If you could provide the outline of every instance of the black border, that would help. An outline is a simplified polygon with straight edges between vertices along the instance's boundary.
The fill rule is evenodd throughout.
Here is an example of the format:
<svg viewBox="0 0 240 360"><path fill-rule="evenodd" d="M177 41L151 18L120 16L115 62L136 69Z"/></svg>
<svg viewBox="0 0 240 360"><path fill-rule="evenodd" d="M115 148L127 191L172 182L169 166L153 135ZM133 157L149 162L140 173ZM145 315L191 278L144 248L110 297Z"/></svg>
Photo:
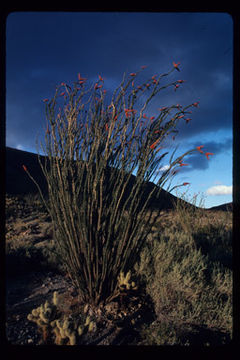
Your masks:
<svg viewBox="0 0 240 360"><path fill-rule="evenodd" d="M116 7L112 6L104 9L104 7L84 5L81 3L80 8L76 5L62 6L47 5L42 3L32 5L28 3L26 5L22 2L16 3L1 4L0 13L0 52L1 56L0 103L1 116L0 129L0 167L1 171L0 182L0 204L1 208L0 231L1 235L0 248L0 287L5 290L4 257L5 249L4 245L5 219L4 215L5 203L5 179L2 169L5 169L5 138L6 126L5 122L6 116L5 100L6 88L6 28L7 16L13 12L28 12L32 11L51 12L90 12L94 11L143 12L222 12L227 13L232 16L234 32L234 70L233 77L234 81L233 114L233 282L234 280L233 293L234 300L233 307L233 339L230 344L218 347L202 348L204 347L189 347L168 346L164 347L122 346L116 347L112 346L104 347L100 346L94 347L90 346L68 347L40 346L36 347L20 346L8 344L5 338L5 322L4 305L0 307L1 311L0 326L0 343L4 345L5 349L10 357L29 356L29 358L56 355L64 356L69 353L84 356L93 357L118 355L122 357L128 355L130 359L134 355L183 355L201 359L200 358L208 356L212 359L221 357L222 355L230 357L235 353L239 353L240 337L240 323L239 319L240 291L240 273L239 269L240 259L240 243L239 239L240 217L240 111L239 103L240 95L239 89L240 79L239 75L240 63L240 12L235 1L236 8L227 7L226 3L222 2L217 6L214 1L212 5L201 2L196 5L179 3L166 4L159 7L153 6L145 7L132 7L126 6ZM1 290L0 300L5 305L5 291Z"/></svg>

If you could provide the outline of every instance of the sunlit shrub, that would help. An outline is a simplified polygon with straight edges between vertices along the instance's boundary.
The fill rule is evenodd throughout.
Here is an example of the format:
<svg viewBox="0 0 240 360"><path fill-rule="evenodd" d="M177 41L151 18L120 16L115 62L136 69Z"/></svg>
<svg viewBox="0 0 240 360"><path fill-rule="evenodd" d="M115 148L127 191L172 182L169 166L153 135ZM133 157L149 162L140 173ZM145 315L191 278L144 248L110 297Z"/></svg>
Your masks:
<svg viewBox="0 0 240 360"><path fill-rule="evenodd" d="M177 157L174 150L170 158L168 167L161 173L157 172L168 153L165 147L167 139L173 141L177 133L176 127L179 121L189 122L189 108L199 106L196 102L184 107L180 104L159 108L157 114L149 114L149 104L162 90L171 87L176 91L184 81L178 80L168 83L163 82L166 77L179 68L179 64L174 63L172 68L168 73L153 76L143 83L138 83L138 75L144 68L135 73L125 74L121 83L109 98L104 85L104 80L100 74L96 83L87 87L87 79L78 74L78 80L71 85L63 83L57 86L55 95L51 100L45 99L47 124L43 148L48 160L40 163L48 184L49 202L46 206L54 224L54 235L60 250L59 258L64 264L74 284L78 289L83 300L96 305L108 301L119 295L118 278L121 273L127 274L134 266L152 225L149 226L152 212L147 216L147 207L151 198L159 194L163 185L176 174L178 168L187 165L183 163L184 157L196 151L203 153L202 146L192 149ZM150 192L146 194L146 185L149 180L154 181L156 185ZM24 164L23 169L31 176ZM133 179L133 171L137 176Z"/></svg>

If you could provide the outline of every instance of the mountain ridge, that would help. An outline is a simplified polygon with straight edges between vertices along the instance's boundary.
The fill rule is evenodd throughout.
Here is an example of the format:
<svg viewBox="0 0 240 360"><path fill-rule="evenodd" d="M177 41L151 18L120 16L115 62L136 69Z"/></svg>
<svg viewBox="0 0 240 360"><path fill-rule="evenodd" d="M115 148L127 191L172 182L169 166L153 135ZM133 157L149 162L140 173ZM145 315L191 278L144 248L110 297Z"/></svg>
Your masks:
<svg viewBox="0 0 240 360"><path fill-rule="evenodd" d="M47 192L47 183L38 161L38 155L34 153L16 149L10 147L6 147L6 172L5 176L6 184L6 194L11 195L18 195L35 194L39 192L36 186L23 169L23 165L26 166L33 178L36 179L40 187L45 195ZM170 210L174 208L174 205L177 200L177 197L162 189L159 196L151 199L148 207L164 210ZM228 204L224 204L207 209L206 210L232 210L232 203ZM144 191L144 198L156 185L151 182L147 182ZM129 183L128 190L129 192L136 177L132 174ZM40 159L44 160L45 156L40 155ZM191 206L195 206L188 203Z"/></svg>

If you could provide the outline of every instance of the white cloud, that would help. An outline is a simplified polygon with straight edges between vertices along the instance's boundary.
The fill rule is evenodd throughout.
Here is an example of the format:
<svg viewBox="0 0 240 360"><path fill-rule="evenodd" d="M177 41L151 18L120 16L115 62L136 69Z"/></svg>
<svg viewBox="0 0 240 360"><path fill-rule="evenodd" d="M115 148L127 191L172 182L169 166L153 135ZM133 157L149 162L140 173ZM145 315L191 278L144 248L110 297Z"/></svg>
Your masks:
<svg viewBox="0 0 240 360"><path fill-rule="evenodd" d="M217 185L212 187L211 187L207 189L206 193L209 195L225 195L232 194L232 186L221 185Z"/></svg>
<svg viewBox="0 0 240 360"><path fill-rule="evenodd" d="M24 147L20 144L19 143L16 147L16 149L20 150L24 150Z"/></svg>

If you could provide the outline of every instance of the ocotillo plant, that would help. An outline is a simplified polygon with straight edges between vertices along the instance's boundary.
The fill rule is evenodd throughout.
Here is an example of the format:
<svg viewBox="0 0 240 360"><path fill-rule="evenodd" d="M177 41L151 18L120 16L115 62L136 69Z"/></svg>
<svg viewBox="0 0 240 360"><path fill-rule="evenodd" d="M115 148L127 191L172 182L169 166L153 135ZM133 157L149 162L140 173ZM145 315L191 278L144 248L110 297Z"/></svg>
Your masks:
<svg viewBox="0 0 240 360"><path fill-rule="evenodd" d="M168 169L160 175L157 171L168 153L164 147L166 139L177 133L176 127L180 119L187 120L188 108L199 105L194 103L184 107L177 105L161 108L157 116L145 115L151 100L162 90L171 86L175 91L184 80L178 80L164 85L164 78L180 68L173 62L173 68L167 73L153 76L141 85L135 85L139 73L144 67L135 73L124 74L122 81L113 93L110 101L104 87L104 80L100 75L96 83L87 88L87 79L78 74L78 80L71 86L62 82L56 89L56 93L51 100L45 99L47 123L45 142L42 146L48 160L45 164L40 163L48 184L49 203L47 207L53 222L55 238L67 270L82 299L94 305L107 302L119 295L118 278L121 273L125 274L133 268L149 230L148 222L150 218L147 214L147 206L151 198L158 195L166 181L176 173L176 167L184 166L183 157L202 148L192 149L174 159L175 151L171 156ZM142 200L144 185L150 180L155 181L156 187ZM131 184L131 177L134 170L136 174L135 182ZM140 99L143 105L138 105Z"/></svg>

